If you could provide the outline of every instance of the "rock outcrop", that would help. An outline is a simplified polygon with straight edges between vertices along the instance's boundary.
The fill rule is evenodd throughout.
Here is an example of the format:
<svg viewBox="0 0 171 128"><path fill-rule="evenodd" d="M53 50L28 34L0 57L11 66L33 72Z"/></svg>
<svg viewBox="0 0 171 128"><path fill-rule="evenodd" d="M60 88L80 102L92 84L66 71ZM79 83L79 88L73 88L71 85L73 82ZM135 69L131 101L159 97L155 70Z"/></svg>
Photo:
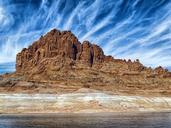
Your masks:
<svg viewBox="0 0 171 128"><path fill-rule="evenodd" d="M38 83L40 83L35 85L39 85L41 83L46 83L46 88L48 87L47 83L56 84L52 86L54 87L58 84L60 84L90 88L102 88L103 90L118 91L129 93L141 93L139 92L167 94L171 92L171 73L167 70L161 67L154 69L146 67L141 64L138 59L134 61L128 60L116 59L111 56L105 56L103 50L98 45L90 43L89 41L85 41L81 44L79 41L71 31L61 31L54 29L45 35L41 37L38 41L35 41L32 45L27 48L24 48L21 52L17 54L16 61L16 72L13 74L5 77L14 77L23 81ZM33 86L33 89L37 89L38 86ZM15 80L16 85L18 85Z"/></svg>
<svg viewBox="0 0 171 128"><path fill-rule="evenodd" d="M91 67L94 63L100 63L104 61L105 56L102 49L98 46L87 41L84 41L82 45L75 36L69 31L65 31L61 32L55 29L53 30L46 34L48 35L43 36L37 41L32 44L34 45L29 46L28 49L24 48L21 52L17 54L16 65L16 71L19 72L24 72L29 70L32 68L36 67L42 61L46 59L50 59L52 58L59 57L61 64L65 63L66 59L70 59L70 61L79 61Z"/></svg>
<svg viewBox="0 0 171 128"><path fill-rule="evenodd" d="M111 56L105 56L103 51L98 45L92 44L88 41L85 41L81 44L79 41L71 31L64 31L62 32L58 30L53 29L44 36L42 36L39 40L34 42L32 45L27 48L24 48L21 52L17 54L16 63L16 73L23 74L30 79L34 79L34 77L43 74L46 78L54 76L53 72L64 72L62 71L68 72L72 69L76 69L83 68L81 69L91 68L98 71L100 70L104 72L113 73L120 75L137 75L139 74L148 76L150 75L154 77L165 76L169 76L170 74L169 72L161 67L159 67L153 70L148 68L144 66L137 60L133 62L130 60L126 61L126 60L115 59Z"/></svg>

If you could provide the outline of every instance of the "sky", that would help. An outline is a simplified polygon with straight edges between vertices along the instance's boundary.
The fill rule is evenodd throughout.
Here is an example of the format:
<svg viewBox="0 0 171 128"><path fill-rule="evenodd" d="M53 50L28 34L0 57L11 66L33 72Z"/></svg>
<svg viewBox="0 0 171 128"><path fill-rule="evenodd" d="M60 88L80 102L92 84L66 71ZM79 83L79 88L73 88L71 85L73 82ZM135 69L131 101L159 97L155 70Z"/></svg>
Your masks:
<svg viewBox="0 0 171 128"><path fill-rule="evenodd" d="M60 30L70 30L77 36L80 41L88 40L93 43L100 45L103 49L106 55L111 55L115 58L130 59L134 60L138 59L145 65L155 67L160 65L164 67L171 67L171 0L0 0L0 64L10 62L15 62L16 55L22 48L27 47L32 44L33 41L38 39L42 35L43 35L53 28L56 28Z"/></svg>

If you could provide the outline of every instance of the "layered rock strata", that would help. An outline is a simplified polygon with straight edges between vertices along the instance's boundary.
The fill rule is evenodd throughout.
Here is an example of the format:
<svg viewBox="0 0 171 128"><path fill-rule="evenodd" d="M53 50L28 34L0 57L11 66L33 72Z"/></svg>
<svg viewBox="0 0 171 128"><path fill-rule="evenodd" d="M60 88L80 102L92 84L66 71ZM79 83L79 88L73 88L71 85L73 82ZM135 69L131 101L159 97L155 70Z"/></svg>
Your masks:
<svg viewBox="0 0 171 128"><path fill-rule="evenodd" d="M16 61L16 73L5 76L4 74L0 84L5 81L9 81L5 79L11 77L9 78L17 79L17 81L25 81L29 82L40 83L35 85L45 84L47 88L48 87L47 83L54 84L53 88L56 85L76 86L106 90L107 91L133 93L149 93L154 93L164 95L171 95L171 73L167 70L161 67L158 67L154 69L147 67L143 66L138 60L133 61L127 60L116 59L111 56L105 56L103 50L98 45L90 43L89 41L85 41L81 44L79 41L71 31L61 31L54 29L45 35L31 45L27 48L24 48L21 52L17 54ZM13 83L12 87L19 86L16 81L12 82L8 82L9 87ZM31 89L34 90L35 86Z"/></svg>

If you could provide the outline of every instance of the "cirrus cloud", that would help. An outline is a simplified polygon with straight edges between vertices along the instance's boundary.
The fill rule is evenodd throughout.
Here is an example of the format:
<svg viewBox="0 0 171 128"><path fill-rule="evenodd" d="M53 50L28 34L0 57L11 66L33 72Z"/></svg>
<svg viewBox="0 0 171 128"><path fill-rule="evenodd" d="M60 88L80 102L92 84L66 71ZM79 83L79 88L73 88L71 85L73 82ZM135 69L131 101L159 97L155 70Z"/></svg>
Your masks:
<svg viewBox="0 0 171 128"><path fill-rule="evenodd" d="M170 0L116 0L118 1L110 0L56 0L58 1L50 0L10 0L0 1L0 63L4 62L15 61L15 56L17 52L31 44L34 40L38 39L40 35L44 34L54 27L63 30L70 29L81 41L85 40L89 40L101 46L106 54L112 54L116 58L126 58L134 59L139 58L141 62L147 66L151 66L154 67L160 65L167 67L171 66L171 17L171 4Z"/></svg>

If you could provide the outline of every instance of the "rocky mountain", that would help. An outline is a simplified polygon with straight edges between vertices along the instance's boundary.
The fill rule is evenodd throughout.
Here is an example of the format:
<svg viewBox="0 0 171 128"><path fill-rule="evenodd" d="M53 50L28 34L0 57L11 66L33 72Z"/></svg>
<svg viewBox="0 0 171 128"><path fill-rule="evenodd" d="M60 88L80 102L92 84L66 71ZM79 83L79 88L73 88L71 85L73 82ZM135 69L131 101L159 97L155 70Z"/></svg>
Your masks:
<svg viewBox="0 0 171 128"><path fill-rule="evenodd" d="M61 31L54 29L45 35L41 37L38 41L35 41L32 45L27 48L24 48L21 52L17 54L16 61L16 71L14 74L4 75L3 78L20 78L20 81L25 81L35 83L42 83L61 84L71 86L78 86L92 88L100 89L108 91L130 93L136 93L149 94L153 93L160 94L165 94L169 95L171 91L171 73L167 70L161 67L160 66L154 69L144 66L140 63L138 59L134 61L128 60L129 61L118 59L116 59L111 56L105 56L103 50L98 45L90 43L89 41L85 41L81 44L79 41L71 31ZM15 83L14 86L19 85Z"/></svg>
<svg viewBox="0 0 171 128"><path fill-rule="evenodd" d="M49 63L57 63L59 62L63 65L67 65L71 67L73 66L75 62L78 62L90 67L92 67L94 64L103 62L106 58L104 54L102 49L98 46L87 41L84 41L82 45L75 36L69 31L67 31L61 32L55 29L53 30L46 34L48 35L42 36L39 41L34 42L27 50L26 48L21 51L22 52L17 55L17 64L16 66L17 72L24 72L28 70L28 68L32 67L33 68L39 66L40 64L41 63L45 61L49 64ZM52 59L48 61L47 62L48 59ZM63 67L62 65L61 68ZM55 68L55 64L54 65Z"/></svg>

